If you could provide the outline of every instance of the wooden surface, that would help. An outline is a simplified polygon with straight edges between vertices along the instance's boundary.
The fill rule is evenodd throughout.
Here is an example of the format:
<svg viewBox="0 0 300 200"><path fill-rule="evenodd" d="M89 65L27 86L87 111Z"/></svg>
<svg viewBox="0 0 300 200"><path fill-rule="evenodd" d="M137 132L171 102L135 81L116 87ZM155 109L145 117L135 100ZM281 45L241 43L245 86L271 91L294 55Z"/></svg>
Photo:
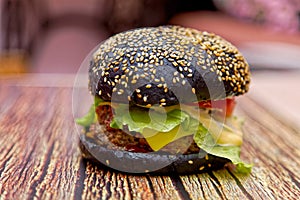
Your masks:
<svg viewBox="0 0 300 200"><path fill-rule="evenodd" d="M295 90L300 84L300 72L270 73L261 72L254 75L250 94L239 98L236 114L244 117L246 121L244 126L245 134L242 155L243 159L254 164L253 172L248 176L233 173L226 169L208 173L183 176L174 175L170 176L136 176L108 171L82 160L78 146L77 134L74 125L71 105L72 97L73 75L35 75L15 77L1 77L0 83L0 199L162 199L297 199L300 195L300 131L299 126L300 120L288 118L293 114L300 113L300 102L299 90ZM278 94L280 90L284 90L284 95Z"/></svg>

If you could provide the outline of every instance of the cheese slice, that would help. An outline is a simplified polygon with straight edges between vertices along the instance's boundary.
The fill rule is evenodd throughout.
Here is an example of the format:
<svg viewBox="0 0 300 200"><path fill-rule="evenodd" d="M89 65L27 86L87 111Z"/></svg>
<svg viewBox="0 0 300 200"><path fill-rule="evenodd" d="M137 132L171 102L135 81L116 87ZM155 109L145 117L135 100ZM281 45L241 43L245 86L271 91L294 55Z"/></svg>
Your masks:
<svg viewBox="0 0 300 200"><path fill-rule="evenodd" d="M182 137L187 136L193 134L193 133L188 132L184 131L182 127L180 126L175 127L175 128L168 132L157 132L157 133L153 135L153 132L154 130L146 128L144 130L142 133L142 134L145 138L150 146L154 151L158 151L159 150L168 144Z"/></svg>

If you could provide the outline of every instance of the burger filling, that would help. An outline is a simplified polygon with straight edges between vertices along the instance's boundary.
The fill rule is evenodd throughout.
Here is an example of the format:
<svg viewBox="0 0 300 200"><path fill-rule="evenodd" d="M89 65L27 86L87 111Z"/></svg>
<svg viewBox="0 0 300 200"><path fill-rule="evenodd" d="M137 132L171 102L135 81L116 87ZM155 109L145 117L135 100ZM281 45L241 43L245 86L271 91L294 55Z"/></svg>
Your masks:
<svg viewBox="0 0 300 200"><path fill-rule="evenodd" d="M105 124L108 131L113 131L124 130L121 132L130 133L131 137L125 137L130 141L126 143L125 149L131 151L146 152L151 151L166 151L174 153L181 153L186 152L193 153L193 148L196 152L202 149L210 154L231 160L239 172L250 172L252 166L244 163L240 158L240 147L242 144L242 121L232 115L234 108L235 102L234 98L228 98L224 100L212 101L203 101L166 107L154 106L147 108L140 106L117 103L106 102L96 97L95 102L86 116L77 120L78 124L88 128L97 121L100 123ZM106 113L102 112L104 107L106 108ZM115 136L109 136L113 139ZM133 145L136 143L140 145Z"/></svg>

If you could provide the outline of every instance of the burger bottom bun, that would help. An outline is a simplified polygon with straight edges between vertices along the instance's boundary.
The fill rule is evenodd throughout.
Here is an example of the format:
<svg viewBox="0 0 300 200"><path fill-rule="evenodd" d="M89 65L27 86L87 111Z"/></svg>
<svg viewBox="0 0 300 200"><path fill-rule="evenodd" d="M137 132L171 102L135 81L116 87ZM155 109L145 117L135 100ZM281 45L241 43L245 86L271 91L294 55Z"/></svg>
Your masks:
<svg viewBox="0 0 300 200"><path fill-rule="evenodd" d="M199 153L186 155L182 154L170 154L166 152L160 152L142 153L126 151L117 149L113 149L106 146L99 145L95 139L90 137L86 133L80 135L80 148L82 152L83 158L90 160L97 164L103 167L107 167L117 171L134 174L141 174L145 173L154 174L183 174L200 173L219 169L223 168L225 164L229 162L229 160L224 158L219 157L208 154L204 151L200 151Z"/></svg>

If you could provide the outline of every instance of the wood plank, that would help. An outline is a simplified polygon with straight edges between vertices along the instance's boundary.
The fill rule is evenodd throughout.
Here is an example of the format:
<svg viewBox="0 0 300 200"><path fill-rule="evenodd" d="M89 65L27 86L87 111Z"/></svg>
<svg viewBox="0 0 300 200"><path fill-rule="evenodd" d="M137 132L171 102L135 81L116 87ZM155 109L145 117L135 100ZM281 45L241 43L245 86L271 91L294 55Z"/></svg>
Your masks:
<svg viewBox="0 0 300 200"><path fill-rule="evenodd" d="M79 152L77 148L77 140L74 134L74 129L70 123L70 119L72 119L72 115L68 114L69 108L62 109L58 101L62 99L66 100L68 91L62 89L57 91L52 89L46 90L39 88L27 88L26 92L22 91L20 97L0 120L0 128L1 144L10 144L2 146L1 153L0 175L1 191L9 191L9 197L20 197L35 196L43 198L64 197L72 197L74 194L75 186L74 181L76 181L80 162ZM52 109L45 109L45 107L50 108ZM10 90L13 91L13 86Z"/></svg>
<svg viewBox="0 0 300 200"><path fill-rule="evenodd" d="M300 166L299 159L299 147L300 135L287 127L275 118L266 110L260 107L249 98L244 98L240 106L244 114L247 116L245 126L245 142L243 152L244 157L250 158L254 164L253 171L248 179L238 174L234 174L243 185L243 187L255 198L271 198L287 199L293 197L295 198L300 195L299 184L299 170Z"/></svg>

